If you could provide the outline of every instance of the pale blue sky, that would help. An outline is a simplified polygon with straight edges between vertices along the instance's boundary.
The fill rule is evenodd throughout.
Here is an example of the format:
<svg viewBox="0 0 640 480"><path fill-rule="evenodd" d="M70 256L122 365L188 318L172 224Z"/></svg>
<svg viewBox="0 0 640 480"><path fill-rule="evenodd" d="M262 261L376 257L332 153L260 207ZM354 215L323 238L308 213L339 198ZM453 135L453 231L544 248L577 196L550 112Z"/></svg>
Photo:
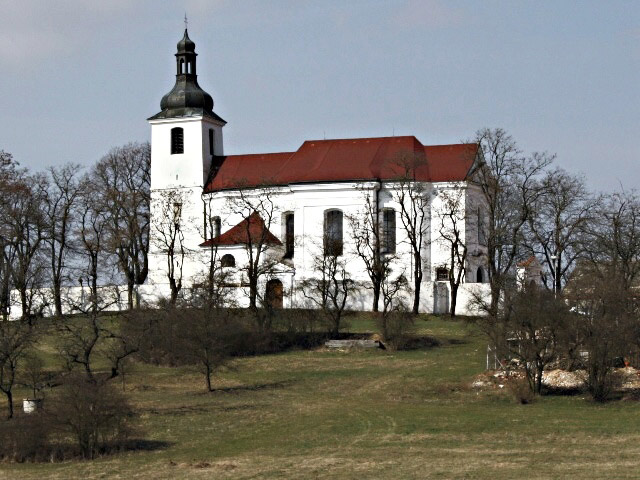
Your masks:
<svg viewBox="0 0 640 480"><path fill-rule="evenodd" d="M34 169L70 161L88 165L100 158L112 146L150 138L146 118L158 112L160 98L173 87L175 45L182 35L184 12L189 16L189 34L197 44L199 84L214 97L216 113L226 119L225 148L226 154L294 150L306 139L398 135L414 135L426 144L452 143L471 137L480 127L503 127L511 133L526 151L545 150L559 154L557 164L571 171L584 173L595 189L640 187L640 1L461 1L427 0L367 1L131 0L0 0L0 148L13 153L19 162Z"/></svg>

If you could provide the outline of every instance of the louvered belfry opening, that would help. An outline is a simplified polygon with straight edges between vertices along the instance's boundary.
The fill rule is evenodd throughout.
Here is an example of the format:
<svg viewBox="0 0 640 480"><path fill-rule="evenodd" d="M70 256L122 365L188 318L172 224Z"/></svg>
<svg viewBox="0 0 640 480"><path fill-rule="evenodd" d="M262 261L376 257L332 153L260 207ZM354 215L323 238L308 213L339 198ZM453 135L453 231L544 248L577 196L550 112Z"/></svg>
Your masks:
<svg viewBox="0 0 640 480"><path fill-rule="evenodd" d="M179 127L171 128L171 154L184 154L184 135L183 128Z"/></svg>

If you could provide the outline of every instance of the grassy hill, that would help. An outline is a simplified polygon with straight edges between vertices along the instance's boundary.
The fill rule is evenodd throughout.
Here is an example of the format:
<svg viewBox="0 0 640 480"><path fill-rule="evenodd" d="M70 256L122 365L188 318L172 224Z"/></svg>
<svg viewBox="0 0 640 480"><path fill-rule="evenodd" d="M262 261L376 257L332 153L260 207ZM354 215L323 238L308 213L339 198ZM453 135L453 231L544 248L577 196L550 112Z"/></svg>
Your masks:
<svg viewBox="0 0 640 480"><path fill-rule="evenodd" d="M477 392L468 387L473 376L484 369L486 342L480 334L460 321L423 317L418 323L419 333L439 338L439 346L404 352L376 351L335 352L323 349L290 352L237 359L233 369L222 373L216 380L216 392L206 393L201 375L192 370L135 364L126 381L126 391L138 413L144 439L158 442L159 448L125 453L92 461L45 464L0 464L0 478L14 479L181 478L252 479L275 478L351 479L376 478L464 478L475 479L638 478L640 463L640 403L614 402L600 406L582 397L545 396L531 405L517 405L505 391ZM374 323L364 315L352 322L351 331L375 332Z"/></svg>

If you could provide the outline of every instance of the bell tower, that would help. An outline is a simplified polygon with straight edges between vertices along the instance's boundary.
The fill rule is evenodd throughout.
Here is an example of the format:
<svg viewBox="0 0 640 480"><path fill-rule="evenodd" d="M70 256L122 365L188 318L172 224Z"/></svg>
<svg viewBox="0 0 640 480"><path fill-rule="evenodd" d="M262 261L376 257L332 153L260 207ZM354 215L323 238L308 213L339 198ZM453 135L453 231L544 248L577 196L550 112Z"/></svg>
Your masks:
<svg viewBox="0 0 640 480"><path fill-rule="evenodd" d="M223 155L223 137L222 130L226 122L213 111L213 98L199 86L197 79L197 56L194 44L185 28L183 38L177 43L175 85L160 101L160 112L148 119L151 126L151 218L149 264L149 284L154 286L150 291L151 296L169 295L167 240L172 239L180 243L180 249L196 253L205 236L203 229L203 187L209 176L214 157ZM173 268L183 271L186 286L202 267L202 262L187 257L173 261Z"/></svg>
<svg viewBox="0 0 640 480"><path fill-rule="evenodd" d="M223 155L223 142L222 129L226 123L223 119L213 112L214 103L212 97L200 87L197 81L197 54L195 50L195 44L189 37L187 29L185 29L183 37L177 44L175 86L162 99L160 103L161 111L148 119L152 129L151 152L151 189L168 189L202 187L208 177L213 157Z"/></svg>

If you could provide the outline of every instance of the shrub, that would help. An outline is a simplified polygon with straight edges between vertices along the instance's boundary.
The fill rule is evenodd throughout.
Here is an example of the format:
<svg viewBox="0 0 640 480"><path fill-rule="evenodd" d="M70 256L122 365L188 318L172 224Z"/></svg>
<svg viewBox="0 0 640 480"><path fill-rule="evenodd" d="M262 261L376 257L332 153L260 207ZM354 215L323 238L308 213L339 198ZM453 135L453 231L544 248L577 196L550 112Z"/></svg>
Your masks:
<svg viewBox="0 0 640 480"><path fill-rule="evenodd" d="M68 379L47 403L46 412L49 416L53 425L75 442L82 457L86 459L92 459L100 452L123 448L131 433L130 422L133 412L124 395L111 384L107 383L92 383L80 376L75 376Z"/></svg>
<svg viewBox="0 0 640 480"><path fill-rule="evenodd" d="M49 441L52 433L52 425L47 416L40 412L27 415L18 415L11 420L0 422L0 459L7 461L21 462L30 461L43 461L48 460L51 454L51 446Z"/></svg>
<svg viewBox="0 0 640 480"><path fill-rule="evenodd" d="M409 311L391 311L379 315L378 320L378 327L382 333L383 339L387 345L396 350L403 349L409 344L414 327L414 316Z"/></svg>
<svg viewBox="0 0 640 480"><path fill-rule="evenodd" d="M588 361L587 370L586 386L594 401L599 402L606 402L616 390L620 389L623 382L622 375L611 367L609 367L606 361Z"/></svg>
<svg viewBox="0 0 640 480"><path fill-rule="evenodd" d="M535 399L535 395L528 380L523 377L512 377L506 380L506 386L509 391L517 403L523 404L523 405L532 403Z"/></svg>

